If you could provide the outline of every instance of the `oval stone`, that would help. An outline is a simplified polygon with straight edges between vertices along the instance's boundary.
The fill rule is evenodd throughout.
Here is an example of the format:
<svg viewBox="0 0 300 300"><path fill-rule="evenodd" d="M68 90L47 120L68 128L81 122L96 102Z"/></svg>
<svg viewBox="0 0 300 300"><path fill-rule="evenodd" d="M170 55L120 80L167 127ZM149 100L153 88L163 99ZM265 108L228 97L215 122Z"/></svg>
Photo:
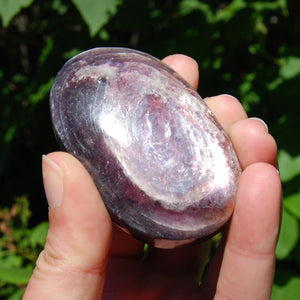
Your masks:
<svg viewBox="0 0 300 300"><path fill-rule="evenodd" d="M95 48L82 53L69 60L58 73L50 93L51 114L56 136L65 150L79 159L91 175L114 222L132 235L152 245L162 248L172 248L206 238L217 232L229 219L233 211L238 178L242 172L230 139L207 106L194 89L173 70L157 59L147 54L127 48Z"/></svg>

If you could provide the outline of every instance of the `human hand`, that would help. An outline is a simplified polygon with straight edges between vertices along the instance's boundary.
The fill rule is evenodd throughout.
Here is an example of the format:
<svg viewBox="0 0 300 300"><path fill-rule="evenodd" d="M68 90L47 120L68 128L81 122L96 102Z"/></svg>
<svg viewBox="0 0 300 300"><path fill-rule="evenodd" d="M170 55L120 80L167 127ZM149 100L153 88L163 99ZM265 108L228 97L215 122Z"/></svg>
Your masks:
<svg viewBox="0 0 300 300"><path fill-rule="evenodd" d="M239 184L236 199L236 206L230 223L226 229L226 233L204 276L202 285L198 286L197 281L206 261L209 248L209 241L186 247L172 250L151 248L146 258L142 259L144 244L125 233L112 224L101 198L90 176L81 164L71 155L61 152L55 152L43 157L43 177L46 194L49 205L49 230L46 244L37 261L36 267L25 292L24 299L179 299L270 299L275 265L275 249L280 223L281 185L276 163L277 150L275 141L268 133L263 123L256 119L249 119L239 102L228 94L204 99L230 136L239 158L243 171ZM182 55L172 55L163 60L179 73L196 89L198 84L198 65L191 59Z"/></svg>

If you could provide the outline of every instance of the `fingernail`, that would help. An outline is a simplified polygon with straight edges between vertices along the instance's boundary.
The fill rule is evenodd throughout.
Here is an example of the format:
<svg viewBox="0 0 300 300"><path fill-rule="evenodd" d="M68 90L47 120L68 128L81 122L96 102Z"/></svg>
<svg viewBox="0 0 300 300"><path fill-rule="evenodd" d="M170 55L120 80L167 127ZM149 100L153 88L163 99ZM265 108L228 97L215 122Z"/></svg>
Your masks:
<svg viewBox="0 0 300 300"><path fill-rule="evenodd" d="M49 210L60 207L62 202L63 196L63 191L64 173L62 168L58 166L55 162L45 155L43 155L42 158L42 167L44 187L49 208Z"/></svg>
<svg viewBox="0 0 300 300"><path fill-rule="evenodd" d="M265 126L266 130L267 134L269 130L268 129L268 125L265 123L266 122L261 119L256 117L252 117L252 118L249 119L253 119L259 121Z"/></svg>

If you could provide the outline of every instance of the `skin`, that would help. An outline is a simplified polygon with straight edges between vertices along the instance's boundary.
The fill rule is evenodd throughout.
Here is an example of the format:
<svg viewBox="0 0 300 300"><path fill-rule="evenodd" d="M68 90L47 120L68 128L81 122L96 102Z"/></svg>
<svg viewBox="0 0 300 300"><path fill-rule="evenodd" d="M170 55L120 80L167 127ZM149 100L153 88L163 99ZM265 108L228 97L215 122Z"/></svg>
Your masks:
<svg viewBox="0 0 300 300"><path fill-rule="evenodd" d="M280 225L281 205L281 185L277 167L277 150L276 143L261 120L248 118L239 101L230 95L221 95L204 99L230 136L239 158L243 171L239 184L236 199L236 206L230 223L225 229L222 241L207 269L202 280L202 285L196 285L209 252L209 241L183 248L173 250L151 249L145 259L141 259L144 244L125 233L113 225L93 181L82 165L72 156L63 152L50 153L43 158L43 175L46 194L49 205L49 220L50 226L45 247L38 258L35 269L25 292L24 299L144 299L252 299L261 300L270 298L275 266L275 250ZM197 62L185 55L171 55L163 60L179 73L196 89L199 79Z"/></svg>

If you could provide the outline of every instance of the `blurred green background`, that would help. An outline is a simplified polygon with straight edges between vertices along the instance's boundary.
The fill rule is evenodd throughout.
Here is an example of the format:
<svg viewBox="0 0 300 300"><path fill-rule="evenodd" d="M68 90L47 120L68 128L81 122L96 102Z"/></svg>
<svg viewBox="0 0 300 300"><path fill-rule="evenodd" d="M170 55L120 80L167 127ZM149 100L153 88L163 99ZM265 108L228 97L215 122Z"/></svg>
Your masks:
<svg viewBox="0 0 300 300"><path fill-rule="evenodd" d="M80 52L96 46L118 46L134 48L151 54L159 58L175 53L183 53L191 56L198 61L200 70L199 94L203 97L224 93L232 94L240 100L249 115L264 119L278 144L280 169L284 194L282 228L276 253L277 263L272 299L300 300L300 244L299 240L300 198L300 12L299 0L258 1L246 0L203 1L193 0L68 0L0 0L0 94L0 190L0 299L20 299L34 265L35 260L44 243L47 230L47 207L41 177L41 155L58 149L51 127L48 105L49 90L57 73L67 59Z"/></svg>

